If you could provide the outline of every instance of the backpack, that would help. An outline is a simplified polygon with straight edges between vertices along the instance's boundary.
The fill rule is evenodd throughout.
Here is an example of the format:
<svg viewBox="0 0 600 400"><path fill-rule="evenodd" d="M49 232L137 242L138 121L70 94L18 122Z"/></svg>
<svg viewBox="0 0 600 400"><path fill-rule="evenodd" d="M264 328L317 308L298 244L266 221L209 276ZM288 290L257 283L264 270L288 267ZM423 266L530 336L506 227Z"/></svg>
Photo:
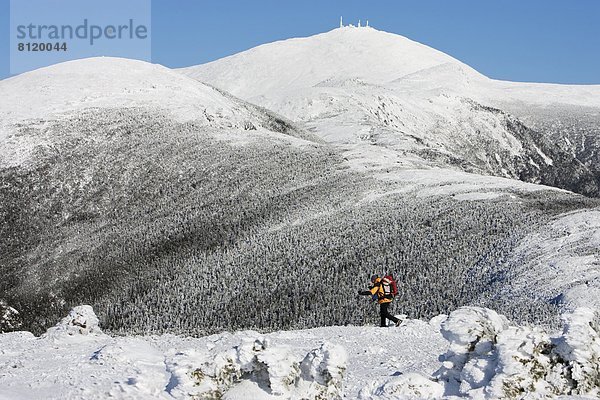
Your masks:
<svg viewBox="0 0 600 400"><path fill-rule="evenodd" d="M382 281L382 287L384 294L385 298L394 298L398 293L397 283L396 282L392 275L391 274L383 277Z"/></svg>

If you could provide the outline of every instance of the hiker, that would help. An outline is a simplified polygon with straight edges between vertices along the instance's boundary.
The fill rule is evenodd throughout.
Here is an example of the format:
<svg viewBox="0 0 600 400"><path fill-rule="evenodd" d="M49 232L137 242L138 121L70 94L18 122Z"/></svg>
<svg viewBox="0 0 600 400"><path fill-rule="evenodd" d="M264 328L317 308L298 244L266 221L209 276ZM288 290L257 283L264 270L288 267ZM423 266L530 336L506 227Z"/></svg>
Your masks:
<svg viewBox="0 0 600 400"><path fill-rule="evenodd" d="M389 307L394 297L397 293L396 283L391 275L386 275L383 279L376 275L371 276L371 285L369 290L358 291L358 295L371 295L380 305L381 327L387 327L387 319L393 321L398 327L401 321L389 313Z"/></svg>

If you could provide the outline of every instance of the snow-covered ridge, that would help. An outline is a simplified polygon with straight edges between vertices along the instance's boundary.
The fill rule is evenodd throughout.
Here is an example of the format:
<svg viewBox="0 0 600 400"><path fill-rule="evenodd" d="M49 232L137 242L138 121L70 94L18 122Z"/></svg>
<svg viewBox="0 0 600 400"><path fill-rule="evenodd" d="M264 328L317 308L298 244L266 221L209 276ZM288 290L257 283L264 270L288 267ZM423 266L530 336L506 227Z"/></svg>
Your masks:
<svg viewBox="0 0 600 400"><path fill-rule="evenodd" d="M221 334L195 339L169 335L146 337L109 337L98 329L98 320L89 305L74 308L67 317L38 339L25 331L0 335L0 399L58 398L91 399L113 397L132 399L179 399L190 398L221 399L328 399L357 398L363 400L390 399L433 399L463 397L484 399L551 398L560 395L598 396L600 388L600 329L597 312L583 307L565 316L563 333L551 334L540 328L512 326L505 317L485 308L463 307L446 316L441 314L428 322L405 319L400 327L331 327L297 331L283 331L264 335L251 331Z"/></svg>
<svg viewBox="0 0 600 400"><path fill-rule="evenodd" d="M43 118L56 113L62 113L96 107L113 107L160 106L173 110L176 116L184 120L197 117L207 109L231 114L234 108L231 101L211 87L183 76L165 67L136 60L108 57L97 57L62 63L22 74L0 81L0 110L2 110L2 123L14 122L26 119Z"/></svg>
<svg viewBox="0 0 600 400"><path fill-rule="evenodd" d="M0 165L21 165L30 158L35 148L40 145L53 146L52 138L32 137L29 126L42 127L50 121L80 119L84 112L91 110L111 110L118 112L127 109L163 114L178 122L192 122L208 127L224 130L252 130L261 129L280 132L294 129L273 113L247 103L219 90L173 71L163 66L136 60L108 57L97 57L66 62L29 72L0 81L0 141L4 144L0 149Z"/></svg>

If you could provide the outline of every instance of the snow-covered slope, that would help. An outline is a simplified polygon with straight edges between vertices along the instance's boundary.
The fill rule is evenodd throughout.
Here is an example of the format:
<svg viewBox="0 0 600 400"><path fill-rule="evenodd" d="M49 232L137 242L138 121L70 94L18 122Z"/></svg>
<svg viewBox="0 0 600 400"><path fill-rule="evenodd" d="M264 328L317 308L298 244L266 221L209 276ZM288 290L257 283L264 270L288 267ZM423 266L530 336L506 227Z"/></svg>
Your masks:
<svg viewBox="0 0 600 400"><path fill-rule="evenodd" d="M0 82L1 139L0 166L0 332L25 328L45 335L37 338L23 331L0 335L0 399L51 398L222 398L226 399L313 398L358 398L362 399L437 398L459 394L492 399L540 388L540 393L598 395L598 330L594 310L576 310L566 317L565 333L553 336L539 329L514 326L491 310L460 306L492 298L490 283L498 283L497 293L511 293L510 304L500 303L512 319L553 321L563 303L531 294L565 290L560 277L532 280L554 260L546 255L559 252L558 275L573 275L572 262L585 262L564 296L570 309L598 293L581 287L598 289L597 261L598 201L545 186L449 169L458 154L476 170L494 167L507 176L561 164L560 156L512 117L455 94L484 79L464 65L417 44L368 29L352 40L362 50L371 40L403 52L410 65L395 64L401 76L377 68L362 60L331 79L315 65L269 101L334 145L323 143L278 115L160 66L120 59L91 59L54 66ZM412 315L400 328L381 329L363 325L377 318L373 305L349 295L363 286L362 276L393 271L401 283L401 295L394 302L395 309ZM169 334L201 334L243 329L272 330L268 335L246 330L194 339ZM439 73L456 83L452 88L425 87ZM46 331L69 306L92 303L99 316L86 306L76 308L56 326ZM162 336L108 336L98 328L100 320L107 331L124 334L170 333ZM401 88L403 79L425 89L418 94ZM526 155L530 170L506 161ZM334 35L355 35L358 31L342 30L323 35L318 42ZM323 282L334 281L338 290L323 290ZM384 57L385 49L374 47L370 56ZM426 318L453 310L449 317ZM318 327L297 332L280 329ZM524 300L531 309L518 308Z"/></svg>
<svg viewBox="0 0 600 400"><path fill-rule="evenodd" d="M580 106L600 108L600 85L576 85L520 82L492 81L491 84L483 86L479 94L481 98L494 103L502 104L502 102L519 102L539 106L554 106L559 105Z"/></svg>
<svg viewBox="0 0 600 400"><path fill-rule="evenodd" d="M555 186L594 196L600 195L600 173L578 159L577 154L552 146L552 138L530 129L515 118L498 109L518 101L548 104L559 103L600 107L600 86L574 86L523 84L491 80L459 61L436 50L403 37L369 28L344 27L306 38L292 39L268 44L210 63L179 70L184 74L228 91L244 99L271 109L305 126L323 139L355 153L369 153L368 147L374 145L395 153L407 167L435 166L506 177Z"/></svg>
<svg viewBox="0 0 600 400"><path fill-rule="evenodd" d="M549 223L538 231L529 235L522 240L508 261L508 268L502 282L502 289L498 295L507 298L518 298L525 299L542 298L563 308L572 310L578 307L589 307L600 310L600 208L564 214ZM530 289L536 287L535 292Z"/></svg>
<svg viewBox="0 0 600 400"><path fill-rule="evenodd" d="M88 305L76 308L60 323L42 336L37 338L26 332L0 334L0 399L99 399L110 397L129 399L183 399L194 398L219 399L322 399L357 398L361 389L382 384L394 375L416 373L430 376L438 366L438 356L446 351L447 344L440 332L441 317L430 322L407 320L401 328L382 329L374 326L321 328L299 331L285 331L263 334L253 331L219 334L196 339L170 335L146 337L111 337L99 331L97 319Z"/></svg>
<svg viewBox="0 0 600 400"><path fill-rule="evenodd" d="M19 321L33 321L32 315L52 311L47 302L61 304L77 292L85 296L105 294L125 282L140 282L122 268L129 269L144 259L147 252L164 254L178 251L185 241L205 249L231 237L218 232L230 218L239 220L231 225L241 230L261 223L261 219L278 214L278 207L291 207L305 192L321 185L319 178L336 179L335 165L341 159L310 136L275 114L162 67L138 61L112 58L93 58L60 64L0 81L0 234L2 245L0 254L0 331L15 328ZM13 304L23 311L30 302L39 302L40 308L30 308L31 313L14 311ZM98 251L97 265L85 255ZM240 209L223 216L228 204ZM178 241L164 249L158 242ZM158 271L145 268L137 277ZM183 228L187 232L181 236L171 234ZM120 298L128 295L125 290L116 290ZM122 249L115 252L107 249L116 245ZM189 223L198 227L182 228ZM316 195L310 201L318 203Z"/></svg>

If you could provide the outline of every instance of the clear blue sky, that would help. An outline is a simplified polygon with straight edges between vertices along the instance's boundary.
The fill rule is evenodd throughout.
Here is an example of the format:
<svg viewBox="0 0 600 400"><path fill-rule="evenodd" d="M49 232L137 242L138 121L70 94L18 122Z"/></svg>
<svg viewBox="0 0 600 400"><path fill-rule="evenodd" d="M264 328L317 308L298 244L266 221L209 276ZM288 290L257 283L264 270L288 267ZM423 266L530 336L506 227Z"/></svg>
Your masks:
<svg viewBox="0 0 600 400"><path fill-rule="evenodd" d="M369 1L359 0L152 0L152 61L172 67L188 66L217 59L274 40L310 35L333 29L338 23L341 14L347 22L369 19L372 26L378 29L401 34L450 54L490 77L518 81L600 84L600 0L504 0L500 1L452 0L373 0ZM0 0L0 79L9 75L9 0Z"/></svg>

